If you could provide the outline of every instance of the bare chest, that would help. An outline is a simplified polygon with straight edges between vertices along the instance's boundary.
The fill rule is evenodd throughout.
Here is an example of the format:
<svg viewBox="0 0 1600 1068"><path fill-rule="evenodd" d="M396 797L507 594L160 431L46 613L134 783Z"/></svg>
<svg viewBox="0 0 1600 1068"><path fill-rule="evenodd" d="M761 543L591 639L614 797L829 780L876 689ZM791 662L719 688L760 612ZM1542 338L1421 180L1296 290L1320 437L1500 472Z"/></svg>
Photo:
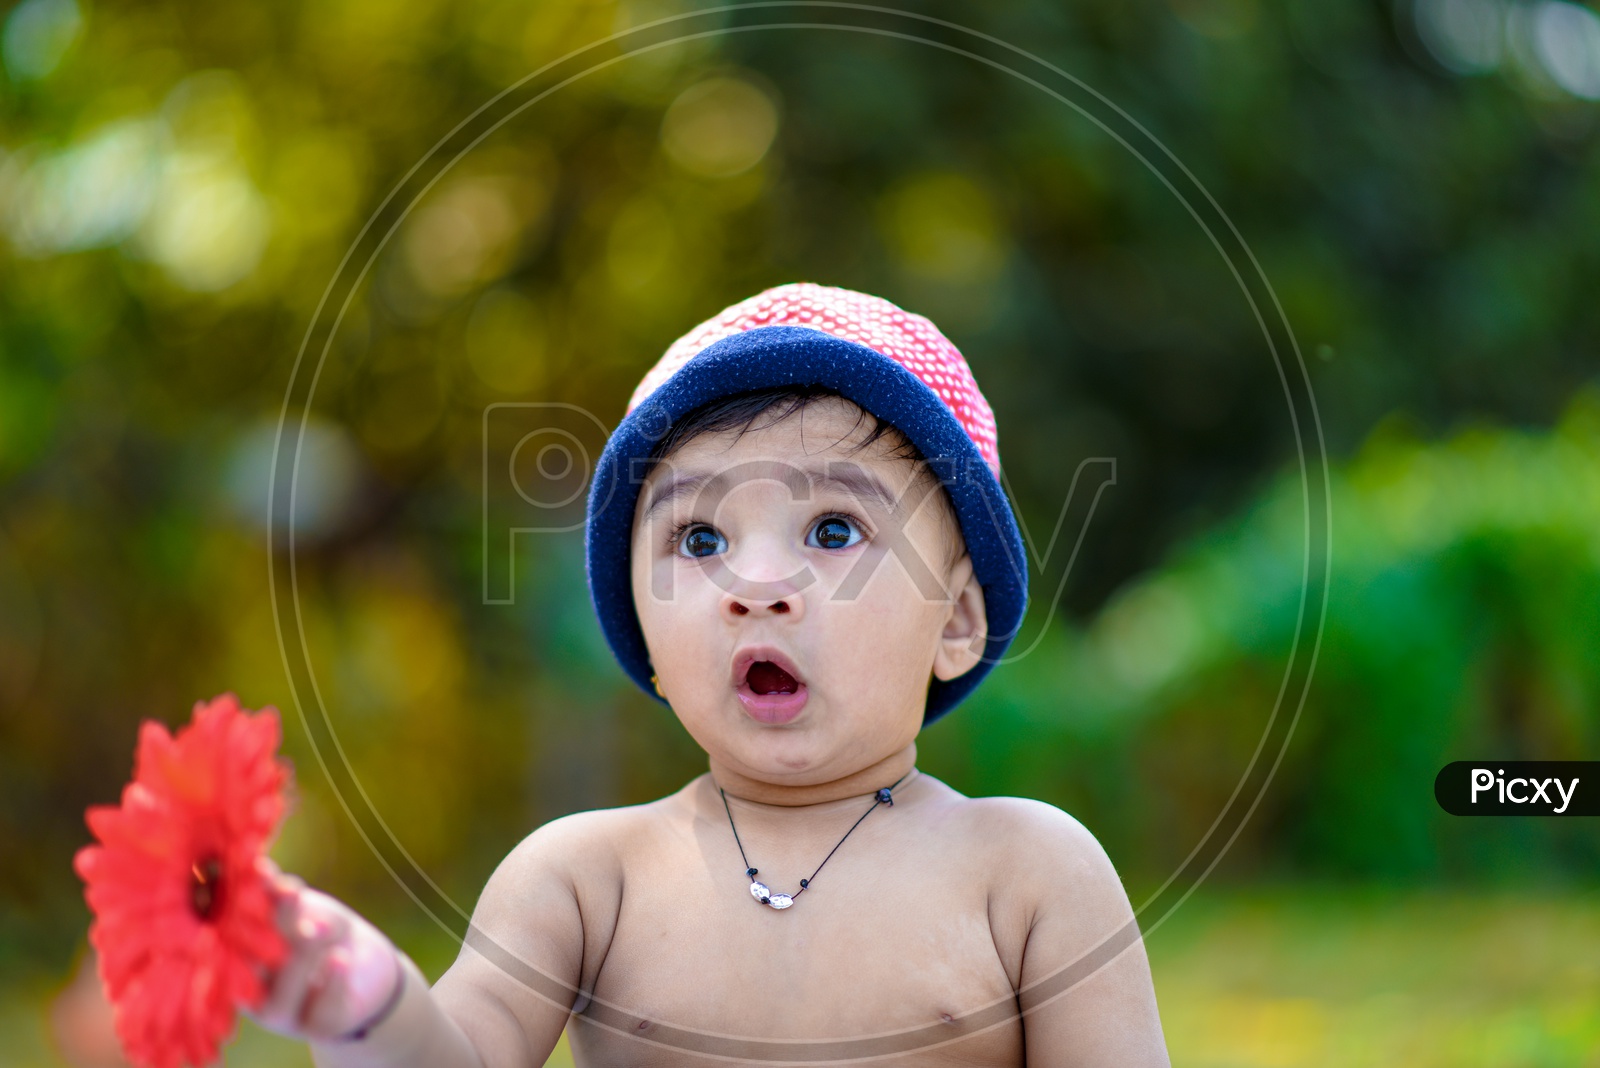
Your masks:
<svg viewBox="0 0 1600 1068"><path fill-rule="evenodd" d="M911 852L884 858L864 850L834 859L817 882L786 911L769 908L752 898L738 859L715 852L640 864L627 881L617 909L615 930L593 968L589 999L568 1030L579 1065L685 1065L752 1061L814 1063L873 1058L875 1064L1021 1065L1022 1034L1006 947L998 946L989 920L986 889L961 872ZM780 861L760 876L775 891L795 892L801 868L790 873Z"/></svg>

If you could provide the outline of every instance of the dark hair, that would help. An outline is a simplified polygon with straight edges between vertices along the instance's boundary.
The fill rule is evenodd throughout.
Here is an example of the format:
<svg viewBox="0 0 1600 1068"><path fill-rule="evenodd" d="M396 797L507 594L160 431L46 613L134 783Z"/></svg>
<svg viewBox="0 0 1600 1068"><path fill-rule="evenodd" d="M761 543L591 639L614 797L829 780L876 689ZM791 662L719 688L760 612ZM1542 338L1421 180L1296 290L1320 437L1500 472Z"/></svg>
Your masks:
<svg viewBox="0 0 1600 1068"><path fill-rule="evenodd" d="M816 401L827 398L843 398L837 392L816 386L778 386L749 391L710 401L680 418L656 444L649 457L652 464L666 458L700 435L737 430L739 434L769 428L798 413ZM858 407L858 428L862 420L873 420L871 432L851 450L857 452L885 438L889 439L892 456L920 462L924 459L919 450L893 425ZM760 426L755 425L764 416L769 416Z"/></svg>
<svg viewBox="0 0 1600 1068"><path fill-rule="evenodd" d="M854 454L882 440L888 442L890 457L911 460L918 468L917 478L930 478L937 483L945 514L955 534L947 554L946 565L953 565L965 551L963 535L947 490L927 464L920 450L899 429L832 390L818 386L776 386L735 394L708 402L682 416L655 445L648 458L650 466L668 458L695 438L705 434L735 431L740 435L750 431L767 429L802 411L816 401L831 398L845 400L857 409L857 420L852 432L865 420L872 420L871 431L850 449Z"/></svg>

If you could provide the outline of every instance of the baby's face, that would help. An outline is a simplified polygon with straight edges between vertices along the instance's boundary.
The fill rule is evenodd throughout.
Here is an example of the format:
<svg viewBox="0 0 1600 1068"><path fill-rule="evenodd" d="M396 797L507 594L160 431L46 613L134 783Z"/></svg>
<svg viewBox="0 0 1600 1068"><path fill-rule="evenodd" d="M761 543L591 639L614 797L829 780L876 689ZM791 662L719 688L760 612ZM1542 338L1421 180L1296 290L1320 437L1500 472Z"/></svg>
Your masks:
<svg viewBox="0 0 1600 1068"><path fill-rule="evenodd" d="M983 601L943 492L921 464L892 456L885 438L855 452L873 422L847 401L826 397L769 427L765 415L746 433L701 434L655 467L641 491L633 528L631 576L637 611L661 688L685 727L714 761L760 780L791 785L827 782L872 765L909 745L920 729L930 677L953 678L974 666L982 647Z"/></svg>

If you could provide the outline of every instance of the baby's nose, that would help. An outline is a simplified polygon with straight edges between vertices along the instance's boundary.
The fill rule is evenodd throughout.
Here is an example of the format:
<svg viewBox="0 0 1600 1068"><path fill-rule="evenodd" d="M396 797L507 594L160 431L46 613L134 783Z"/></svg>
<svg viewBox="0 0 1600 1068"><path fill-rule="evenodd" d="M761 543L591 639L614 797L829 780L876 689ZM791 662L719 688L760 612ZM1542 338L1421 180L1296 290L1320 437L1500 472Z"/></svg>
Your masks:
<svg viewBox="0 0 1600 1068"><path fill-rule="evenodd" d="M722 591L720 604L724 619L732 620L757 615L783 616L797 621L805 613L804 591L817 580L804 557L777 537L749 537L733 552L712 557L717 566L707 572Z"/></svg>
<svg viewBox="0 0 1600 1068"><path fill-rule="evenodd" d="M730 595L726 600L726 611L736 617L749 615L753 613L759 614L764 612L776 615L797 614L796 609L803 608L803 602L798 596L776 599L768 601L750 598L735 598Z"/></svg>
<svg viewBox="0 0 1600 1068"><path fill-rule="evenodd" d="M725 618L736 619L753 616L784 616L797 620L803 617L805 609L805 597L796 581L761 582L757 581L738 581L725 588L721 598L721 609Z"/></svg>

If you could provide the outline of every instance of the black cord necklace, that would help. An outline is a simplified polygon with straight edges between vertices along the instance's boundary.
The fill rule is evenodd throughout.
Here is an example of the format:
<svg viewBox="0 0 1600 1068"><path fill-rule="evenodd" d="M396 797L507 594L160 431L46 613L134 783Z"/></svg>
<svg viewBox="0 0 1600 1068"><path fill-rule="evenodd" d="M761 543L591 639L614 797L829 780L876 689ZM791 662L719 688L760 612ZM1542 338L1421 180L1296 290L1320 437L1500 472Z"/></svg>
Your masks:
<svg viewBox="0 0 1600 1068"><path fill-rule="evenodd" d="M916 773L918 769L914 768L889 787L877 789L872 805L856 821L813 872L811 876L800 880L800 887L794 894L772 893L768 887L756 880L758 869L750 865L738 835L724 789L719 789L735 840L746 867L746 875L751 879L750 892L756 901L775 909L788 909L809 886L826 863L856 828L881 805L894 805L892 791Z"/></svg>

